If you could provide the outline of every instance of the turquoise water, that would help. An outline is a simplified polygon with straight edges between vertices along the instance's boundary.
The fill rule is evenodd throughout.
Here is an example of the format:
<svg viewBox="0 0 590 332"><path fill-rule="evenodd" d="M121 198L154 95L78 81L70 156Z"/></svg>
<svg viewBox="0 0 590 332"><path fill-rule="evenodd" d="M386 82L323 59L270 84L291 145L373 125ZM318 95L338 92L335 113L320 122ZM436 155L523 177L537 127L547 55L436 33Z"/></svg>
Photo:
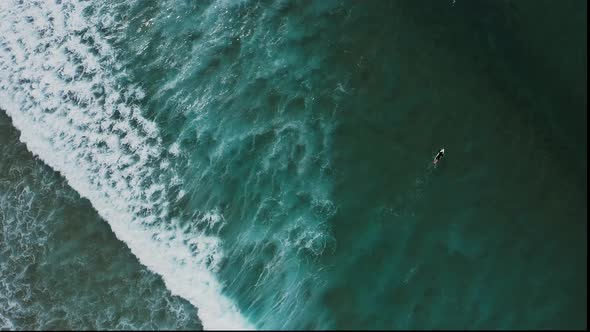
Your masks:
<svg viewBox="0 0 590 332"><path fill-rule="evenodd" d="M3 329L275 329L567 328L580 329L587 326L586 87L586 2L435 1L425 4L412 1L377 2L329 1L124 1L113 3L71 1L5 2L0 5L0 92L2 155L0 185L2 215L0 322ZM448 152L437 168L432 167L431 158L441 146Z"/></svg>

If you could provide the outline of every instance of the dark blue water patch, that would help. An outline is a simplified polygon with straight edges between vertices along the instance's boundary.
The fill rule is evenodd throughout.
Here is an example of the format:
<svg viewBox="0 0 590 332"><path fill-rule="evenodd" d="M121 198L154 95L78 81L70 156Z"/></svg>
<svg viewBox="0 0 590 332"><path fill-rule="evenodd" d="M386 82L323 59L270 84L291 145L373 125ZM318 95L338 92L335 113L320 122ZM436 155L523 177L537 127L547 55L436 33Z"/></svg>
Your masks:
<svg viewBox="0 0 590 332"><path fill-rule="evenodd" d="M585 140L586 130L586 65L584 56L586 48L586 1L575 1L559 4L550 1L532 2L526 1L510 2L482 1L457 1L452 8L443 6L441 1L427 9L413 3L408 6L413 19L421 20L429 31L437 36L436 40L442 47L453 49L456 55L467 60L463 63L465 70L477 71L488 79L495 89L511 99L518 108L517 115L525 121L534 121L537 128L541 128L551 145L552 153L562 160L569 160L566 164L581 177L586 173Z"/></svg>
<svg viewBox="0 0 590 332"><path fill-rule="evenodd" d="M335 133L336 164L340 170L335 192L340 209L332 221L334 235L340 246L334 257L325 259L335 267L333 288L325 293L325 304L340 318L335 325L340 328L462 328L524 326L548 327L563 324L571 327L584 325L585 263L583 257L586 224L585 185L580 187L577 176L570 176L558 144L546 144L555 137L546 121L527 122L529 114L519 114L523 107L543 107L534 101L542 92L528 86L526 73L497 72L491 82L482 63L494 68L502 68L506 56L518 48L507 42L496 52L482 52L482 33L491 26L504 24L498 8L466 8L465 12L489 15L484 25L474 18L462 19L449 8L425 9L414 3L402 7L414 15L400 17L386 5L372 4L364 19L381 17L386 13L395 18L377 27L365 21L355 22L365 31L347 30L351 47L358 41L356 53L367 53L366 75L360 67L349 83L356 93L347 99L342 114L346 114ZM434 286L449 292L437 302L414 303L422 290ZM434 151L443 146L452 151L433 173L428 166ZM393 314L388 318L371 313L372 299L384 291L386 295L378 307ZM471 285L485 302L477 303L465 298L463 289ZM405 279L419 281L422 272L431 278L413 289L403 286ZM366 38L370 35L396 36L395 43L377 45L380 38ZM538 280L536 286L526 287L528 280L538 275L553 276ZM526 270L522 265L537 254L537 262ZM505 89L526 91L514 98ZM366 51L371 41L380 52ZM467 221L460 217L467 208L470 212ZM432 42L432 35L439 36L441 43ZM572 204L565 204L562 194L571 199ZM396 75L390 75L392 59L394 64ZM384 210L392 212L385 216L375 213ZM496 82L511 82L507 88ZM461 321L444 318L461 316ZM543 288L548 296L537 295ZM545 312L543 316L534 314L537 310ZM490 32L500 37L503 31Z"/></svg>

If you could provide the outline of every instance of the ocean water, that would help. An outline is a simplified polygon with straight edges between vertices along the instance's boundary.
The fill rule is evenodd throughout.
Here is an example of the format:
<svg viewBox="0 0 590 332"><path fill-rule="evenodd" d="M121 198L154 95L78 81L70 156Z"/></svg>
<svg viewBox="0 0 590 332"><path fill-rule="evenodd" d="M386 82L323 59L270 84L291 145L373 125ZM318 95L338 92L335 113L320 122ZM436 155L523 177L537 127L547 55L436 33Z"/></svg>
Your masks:
<svg viewBox="0 0 590 332"><path fill-rule="evenodd" d="M587 327L586 1L343 1L248 0L186 1L5 0L0 7L0 329L510 329L582 329ZM443 146L447 154L435 169L431 157Z"/></svg>

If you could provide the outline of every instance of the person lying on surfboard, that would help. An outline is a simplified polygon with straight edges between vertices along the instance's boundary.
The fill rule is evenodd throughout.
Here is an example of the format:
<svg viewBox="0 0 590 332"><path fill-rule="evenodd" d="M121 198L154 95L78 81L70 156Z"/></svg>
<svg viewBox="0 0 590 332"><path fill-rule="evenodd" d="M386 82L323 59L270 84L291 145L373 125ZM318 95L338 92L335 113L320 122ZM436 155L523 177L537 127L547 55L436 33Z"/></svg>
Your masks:
<svg viewBox="0 0 590 332"><path fill-rule="evenodd" d="M445 150L443 147L437 154L434 159L433 164L436 166L440 159L444 156Z"/></svg>

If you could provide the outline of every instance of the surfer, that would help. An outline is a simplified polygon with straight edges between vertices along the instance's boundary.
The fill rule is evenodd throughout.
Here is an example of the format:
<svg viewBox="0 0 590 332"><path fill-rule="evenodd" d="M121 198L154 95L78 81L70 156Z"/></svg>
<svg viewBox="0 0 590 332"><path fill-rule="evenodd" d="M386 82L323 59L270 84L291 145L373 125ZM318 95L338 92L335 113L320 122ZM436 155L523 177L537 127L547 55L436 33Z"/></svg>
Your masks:
<svg viewBox="0 0 590 332"><path fill-rule="evenodd" d="M441 150L440 148L440 150L435 157L433 162L435 166L436 166L440 159L444 156L445 150L443 147Z"/></svg>

